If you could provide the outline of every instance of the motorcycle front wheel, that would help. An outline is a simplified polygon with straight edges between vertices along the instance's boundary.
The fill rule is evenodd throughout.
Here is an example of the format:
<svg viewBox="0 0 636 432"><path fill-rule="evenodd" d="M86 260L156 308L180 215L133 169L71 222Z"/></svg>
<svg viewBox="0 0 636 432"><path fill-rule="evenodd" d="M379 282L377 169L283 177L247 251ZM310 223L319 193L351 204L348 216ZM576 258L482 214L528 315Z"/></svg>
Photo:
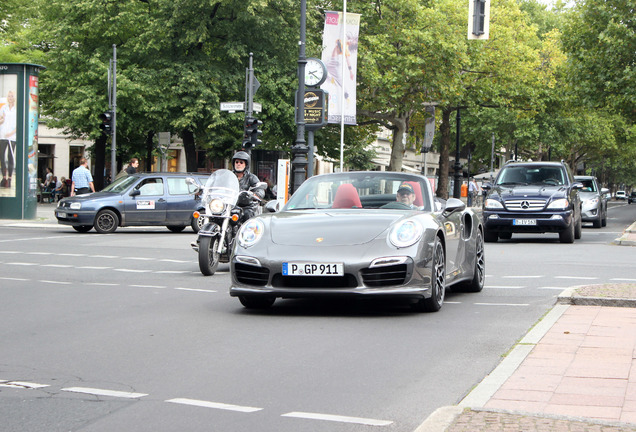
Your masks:
<svg viewBox="0 0 636 432"><path fill-rule="evenodd" d="M219 260L218 246L219 240L219 236L212 237L202 236L199 240L198 260L201 273L206 276L210 276L214 274L218 266Z"/></svg>

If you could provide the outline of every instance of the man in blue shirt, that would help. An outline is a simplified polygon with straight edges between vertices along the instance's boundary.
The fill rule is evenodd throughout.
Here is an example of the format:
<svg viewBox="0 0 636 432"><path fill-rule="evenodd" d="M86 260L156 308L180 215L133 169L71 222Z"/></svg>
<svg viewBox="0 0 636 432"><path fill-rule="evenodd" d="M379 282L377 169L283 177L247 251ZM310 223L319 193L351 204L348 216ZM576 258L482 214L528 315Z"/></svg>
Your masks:
<svg viewBox="0 0 636 432"><path fill-rule="evenodd" d="M72 176L72 183L71 187L70 196L85 194L92 192L95 192L93 181L93 177L87 167L88 164L85 158L80 158L80 166L73 171Z"/></svg>

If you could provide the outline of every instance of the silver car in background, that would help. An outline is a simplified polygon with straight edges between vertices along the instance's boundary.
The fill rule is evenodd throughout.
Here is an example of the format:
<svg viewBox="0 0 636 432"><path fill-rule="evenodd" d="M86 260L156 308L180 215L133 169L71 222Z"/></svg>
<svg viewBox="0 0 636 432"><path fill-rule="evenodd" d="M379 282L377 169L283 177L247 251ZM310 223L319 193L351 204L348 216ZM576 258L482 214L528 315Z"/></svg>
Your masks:
<svg viewBox="0 0 636 432"><path fill-rule="evenodd" d="M608 201L607 196L609 189L600 187L597 178L593 176L574 176L575 180L583 184L583 188L579 192L582 204L582 222L591 222L595 228L600 228L606 226L607 220L607 205Z"/></svg>

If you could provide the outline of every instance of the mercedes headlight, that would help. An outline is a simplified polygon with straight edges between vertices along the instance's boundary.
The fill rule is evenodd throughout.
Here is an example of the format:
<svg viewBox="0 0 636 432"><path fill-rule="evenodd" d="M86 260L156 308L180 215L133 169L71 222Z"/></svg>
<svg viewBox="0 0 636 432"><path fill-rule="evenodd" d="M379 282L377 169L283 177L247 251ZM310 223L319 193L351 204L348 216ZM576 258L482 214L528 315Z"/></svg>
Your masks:
<svg viewBox="0 0 636 432"><path fill-rule="evenodd" d="M249 219L249 220L243 224L239 232L238 237L239 245L244 248L248 248L252 246L258 242L263 235L264 231L264 224L259 218Z"/></svg>
<svg viewBox="0 0 636 432"><path fill-rule="evenodd" d="M502 203L497 200L493 199L486 199L485 203L484 204L485 209L503 209L503 207Z"/></svg>
<svg viewBox="0 0 636 432"><path fill-rule="evenodd" d="M567 199L563 198L561 199L557 199L553 201L549 204L547 208L549 209L558 210L563 210L568 208L569 207L569 203Z"/></svg>
<svg viewBox="0 0 636 432"><path fill-rule="evenodd" d="M218 199L213 199L209 204L209 208L212 214L219 214L223 212L224 208L224 204L222 200Z"/></svg>
<svg viewBox="0 0 636 432"><path fill-rule="evenodd" d="M395 246L400 248L405 247L409 247L419 241L423 233L423 229L419 222L412 220L408 220L400 223L393 227L389 235L390 242Z"/></svg>

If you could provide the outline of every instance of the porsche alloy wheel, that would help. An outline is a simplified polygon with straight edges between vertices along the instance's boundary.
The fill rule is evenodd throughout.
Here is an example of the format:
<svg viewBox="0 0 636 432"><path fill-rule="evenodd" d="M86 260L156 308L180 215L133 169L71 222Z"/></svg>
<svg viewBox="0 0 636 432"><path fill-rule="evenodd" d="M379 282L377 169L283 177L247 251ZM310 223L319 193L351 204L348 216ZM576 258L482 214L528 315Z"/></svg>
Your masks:
<svg viewBox="0 0 636 432"><path fill-rule="evenodd" d="M434 312L439 310L442 306L445 294L445 251L438 237L436 239L433 248L433 253L431 273L431 296L428 298L420 299L417 303L413 304L414 309L419 312Z"/></svg>
<svg viewBox="0 0 636 432"><path fill-rule="evenodd" d="M457 287L457 291L472 292L482 292L485 282L485 258L484 243L481 231L478 231L477 234L475 250L475 262L473 278L468 283L463 283Z"/></svg>

